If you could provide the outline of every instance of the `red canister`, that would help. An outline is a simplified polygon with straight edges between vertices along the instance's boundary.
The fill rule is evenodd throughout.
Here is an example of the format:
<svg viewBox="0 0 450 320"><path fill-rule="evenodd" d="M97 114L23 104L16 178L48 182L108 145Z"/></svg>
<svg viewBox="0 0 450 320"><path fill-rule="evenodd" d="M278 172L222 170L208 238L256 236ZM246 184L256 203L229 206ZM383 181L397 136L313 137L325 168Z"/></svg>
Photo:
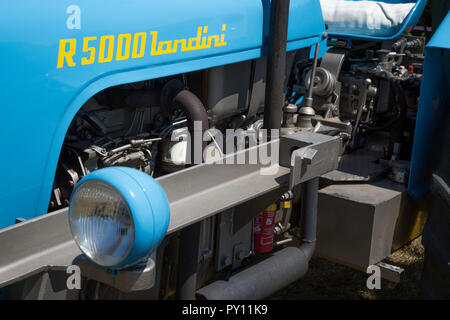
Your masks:
<svg viewBox="0 0 450 320"><path fill-rule="evenodd" d="M253 251L256 253L264 253L269 252L273 249L274 233L274 228L275 224L276 212L277 207L276 204L272 204L254 218L254 228L253 232L254 240L254 247Z"/></svg>

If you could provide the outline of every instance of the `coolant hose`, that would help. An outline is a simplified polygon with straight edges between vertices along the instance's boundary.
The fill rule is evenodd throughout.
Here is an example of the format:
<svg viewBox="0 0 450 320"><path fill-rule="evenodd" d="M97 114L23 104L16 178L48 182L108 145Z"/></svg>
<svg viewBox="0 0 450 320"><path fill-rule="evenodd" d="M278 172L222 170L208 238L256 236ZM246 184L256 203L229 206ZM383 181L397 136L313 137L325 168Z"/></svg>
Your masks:
<svg viewBox="0 0 450 320"><path fill-rule="evenodd" d="M194 121L200 121L202 125L202 130L203 132L209 129L209 124L207 112L203 104L195 94L185 88L183 82L177 79L172 79L163 87L161 95L161 103L164 108L173 110L180 109L186 114L189 130L194 129Z"/></svg>

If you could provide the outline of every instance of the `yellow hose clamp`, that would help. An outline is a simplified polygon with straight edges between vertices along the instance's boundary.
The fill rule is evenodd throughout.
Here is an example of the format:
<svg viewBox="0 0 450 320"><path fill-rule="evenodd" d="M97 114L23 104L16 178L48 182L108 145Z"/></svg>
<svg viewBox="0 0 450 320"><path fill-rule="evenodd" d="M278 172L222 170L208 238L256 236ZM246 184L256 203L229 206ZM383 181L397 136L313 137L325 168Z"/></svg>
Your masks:
<svg viewBox="0 0 450 320"><path fill-rule="evenodd" d="M281 201L280 204L280 208L287 209L289 209L291 206L291 202L289 201Z"/></svg>

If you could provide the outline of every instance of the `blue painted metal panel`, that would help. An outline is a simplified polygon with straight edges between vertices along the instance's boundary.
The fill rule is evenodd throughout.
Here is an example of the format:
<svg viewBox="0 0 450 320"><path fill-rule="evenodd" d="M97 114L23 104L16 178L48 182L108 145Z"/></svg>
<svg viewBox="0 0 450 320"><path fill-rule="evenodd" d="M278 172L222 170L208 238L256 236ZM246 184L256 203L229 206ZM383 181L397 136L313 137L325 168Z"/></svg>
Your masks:
<svg viewBox="0 0 450 320"><path fill-rule="evenodd" d="M393 34L381 37L379 36L374 36L362 35L355 33L348 34L338 33L333 33L330 29L329 34L334 38L345 38L367 40L376 41L394 39L400 36L404 32L405 28L413 26L417 23L421 16L426 5L427 0L382 0L383 2L390 3L409 3L416 2L413 8L407 17L404 21L401 28L397 32ZM367 1L381 1L379 0L364 0ZM351 1L361 1L359 0L348 0Z"/></svg>
<svg viewBox="0 0 450 320"><path fill-rule="evenodd" d="M68 29L67 24L69 17L69 26L74 24L66 10L74 2L65 0L58 1L44 0L36 1L14 0L2 0L0 4L0 102L3 123L0 127L0 163L2 170L0 182L0 229L13 224L17 216L27 219L46 213L61 145L69 124L80 107L97 92L111 86L187 72L260 57L266 50L264 34L268 34L268 26L270 1L266 0L200 0L189 2L181 0L153 1L145 0L76 1L80 9L80 29ZM287 48L291 50L309 46L319 41L324 28L320 5L317 0L291 0ZM202 36L224 36L225 45L216 46L215 38L211 38L210 46L196 47L192 41L192 50L188 50L189 39L195 38L201 26ZM173 49L176 40L180 40L174 52L152 55L152 43L156 54L160 41L170 41ZM69 52L72 48L75 52L72 57L73 63L65 57L57 68L59 52ZM144 33L146 38L143 55L139 57L140 40L139 33ZM89 64L90 54L95 49L93 63ZM117 54L119 40L122 44L122 50ZM128 59L117 60L117 57L126 56L128 51ZM162 50L168 49L169 43L162 44ZM99 61L100 54L104 58L104 62ZM132 58L133 51L138 57ZM183 48L182 38L186 41ZM112 47L111 57L108 50Z"/></svg>
<svg viewBox="0 0 450 320"><path fill-rule="evenodd" d="M448 36L450 32L450 12L444 20L426 47L426 55L418 111L415 133L408 190L412 197L417 199L423 196L428 192L430 177L436 167L439 156L443 149L450 147L444 145L443 136L447 119L450 115L450 37Z"/></svg>

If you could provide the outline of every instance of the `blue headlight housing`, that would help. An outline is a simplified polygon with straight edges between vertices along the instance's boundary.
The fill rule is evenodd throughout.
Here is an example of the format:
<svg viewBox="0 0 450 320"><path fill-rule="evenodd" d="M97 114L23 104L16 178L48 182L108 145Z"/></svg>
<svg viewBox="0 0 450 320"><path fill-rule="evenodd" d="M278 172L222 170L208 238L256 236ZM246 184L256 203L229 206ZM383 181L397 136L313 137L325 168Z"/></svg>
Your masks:
<svg viewBox="0 0 450 320"><path fill-rule="evenodd" d="M170 215L169 203L162 187L150 176L138 170L125 167L111 167L94 171L82 179L73 190L69 205L69 224L75 241L81 250L85 254L95 263L101 266L116 269L120 269L134 264L149 256L157 247L163 239L168 227Z"/></svg>

